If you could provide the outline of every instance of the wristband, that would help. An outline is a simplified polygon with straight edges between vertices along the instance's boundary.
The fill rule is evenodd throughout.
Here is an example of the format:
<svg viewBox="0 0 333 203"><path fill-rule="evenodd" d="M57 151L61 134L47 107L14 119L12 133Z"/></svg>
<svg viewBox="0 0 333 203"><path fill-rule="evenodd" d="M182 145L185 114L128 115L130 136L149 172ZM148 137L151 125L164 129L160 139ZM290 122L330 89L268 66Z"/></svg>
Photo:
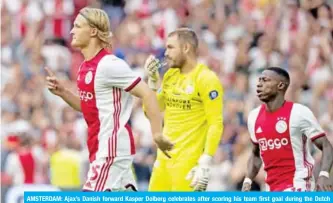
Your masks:
<svg viewBox="0 0 333 203"><path fill-rule="evenodd" d="M155 91L159 88L157 88L158 84L157 86L157 81L153 81L150 79L148 79L148 84L149 88Z"/></svg>
<svg viewBox="0 0 333 203"><path fill-rule="evenodd" d="M325 176L323 177L329 178L330 175L329 174L327 171L320 171L319 176L320 177L321 176Z"/></svg>
<svg viewBox="0 0 333 203"><path fill-rule="evenodd" d="M203 165L207 165L211 164L211 163L213 159L213 157L207 154L202 154L198 161L198 164Z"/></svg>
<svg viewBox="0 0 333 203"><path fill-rule="evenodd" d="M251 185L252 184L252 180L250 178L246 177L243 182L243 184L248 183Z"/></svg>

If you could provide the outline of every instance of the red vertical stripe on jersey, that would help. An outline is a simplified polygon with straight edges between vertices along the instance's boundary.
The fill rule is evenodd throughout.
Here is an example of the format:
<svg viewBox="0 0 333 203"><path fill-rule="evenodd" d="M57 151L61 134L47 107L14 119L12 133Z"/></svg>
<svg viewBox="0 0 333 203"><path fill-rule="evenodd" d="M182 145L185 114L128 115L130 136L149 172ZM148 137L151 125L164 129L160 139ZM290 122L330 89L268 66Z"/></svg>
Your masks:
<svg viewBox="0 0 333 203"><path fill-rule="evenodd" d="M104 177L103 173L104 174L106 169L108 165L107 165L108 163L107 162L103 164L101 169L99 173L98 174L98 179L97 179L94 191L98 191L99 186L101 182L103 175Z"/></svg>
<svg viewBox="0 0 333 203"><path fill-rule="evenodd" d="M99 137L98 137L100 130L100 126L99 113L96 104L95 94L94 93L94 98L92 101L94 107L93 110L95 114L95 115L92 119L88 121L86 120L88 124L88 138L87 143L89 151L89 159L91 163L96 159L96 154L98 150L99 146ZM81 106L83 106L82 103L85 103L81 101Z"/></svg>
<svg viewBox="0 0 333 203"><path fill-rule="evenodd" d="M102 180L99 190L99 191L103 191L107 180L109 176L110 169L113 163L115 158L113 157L109 157L107 158L108 166L106 169L105 174L103 178L103 182ZM112 191L112 188L108 188L111 189Z"/></svg>
<svg viewBox="0 0 333 203"><path fill-rule="evenodd" d="M114 123L112 137L112 152L111 157L115 157L117 154L117 137L119 126L119 120L121 109L121 93L119 88L115 88L114 86L113 91L114 102L113 100L114 107L114 113L113 115Z"/></svg>
<svg viewBox="0 0 333 203"><path fill-rule="evenodd" d="M24 183L26 184L30 184L34 183L35 167L35 162L32 154L31 151L27 151L29 152L19 152L18 155L22 169L23 169L24 177Z"/></svg>
<svg viewBox="0 0 333 203"><path fill-rule="evenodd" d="M102 169L98 180L95 187L95 191L102 191L104 187L106 181L108 177L109 171L110 168L113 162L113 158L109 157L108 158L107 156L106 161L103 165L104 168Z"/></svg>
<svg viewBox="0 0 333 203"><path fill-rule="evenodd" d="M120 126L120 115L122 107L121 104L121 91L118 87L117 90L119 96L118 103L119 111L118 109L118 114L116 119L117 123L117 126L115 134L115 156L117 156L117 143L118 133Z"/></svg>
<svg viewBox="0 0 333 203"><path fill-rule="evenodd" d="M126 124L125 127L127 130L129 135L131 150L130 148L131 152L132 155L135 154L136 151L135 146L133 133L131 128L129 124Z"/></svg>

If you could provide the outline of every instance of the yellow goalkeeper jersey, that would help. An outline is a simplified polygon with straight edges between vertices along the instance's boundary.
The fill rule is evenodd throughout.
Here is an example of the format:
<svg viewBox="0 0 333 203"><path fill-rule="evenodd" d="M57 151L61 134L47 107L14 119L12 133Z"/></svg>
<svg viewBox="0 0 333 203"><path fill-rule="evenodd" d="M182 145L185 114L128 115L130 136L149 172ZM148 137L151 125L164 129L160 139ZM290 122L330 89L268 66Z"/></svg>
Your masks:
<svg viewBox="0 0 333 203"><path fill-rule="evenodd" d="M175 146L170 154L173 158L191 156L199 156L204 152L212 156L215 154L221 138L223 130L223 88L216 74L203 64L199 64L190 73L182 74L178 68L170 68L165 74L160 88L157 93L159 104L162 111L164 111L164 127L163 132L171 141L175 142Z"/></svg>

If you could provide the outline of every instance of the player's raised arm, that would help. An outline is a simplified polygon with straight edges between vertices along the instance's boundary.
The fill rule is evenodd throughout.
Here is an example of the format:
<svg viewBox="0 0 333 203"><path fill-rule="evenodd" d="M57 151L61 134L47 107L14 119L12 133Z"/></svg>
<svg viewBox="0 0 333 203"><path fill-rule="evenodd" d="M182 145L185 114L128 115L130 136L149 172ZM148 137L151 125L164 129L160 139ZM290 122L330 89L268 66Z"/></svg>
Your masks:
<svg viewBox="0 0 333 203"><path fill-rule="evenodd" d="M199 85L199 93L203 103L205 114L207 120L208 126L207 134L201 136L206 136L206 140L204 150L204 152L201 156L198 161L198 165L194 168L190 172L187 178L192 179L191 186L196 191L205 191L207 187L209 178L209 171L212 160L217 150L218 146L220 142L223 131L223 89L221 84L219 80L215 74L207 69L207 71L204 71L200 77L199 82L196 84Z"/></svg>
<svg viewBox="0 0 333 203"><path fill-rule="evenodd" d="M159 60L153 55L151 55L146 59L145 63L144 68L148 74L148 84L149 88L155 91L159 88L160 84L160 79L158 70L161 66L161 64Z"/></svg>
<svg viewBox="0 0 333 203"><path fill-rule="evenodd" d="M157 96L158 104L159 102L160 111L164 111L165 107L163 91L156 91L160 88L161 84L161 80L159 75L159 71L158 71L161 66L161 62L155 57L156 56L150 55L146 60L144 67L145 70L148 74L148 84L149 88L155 92L156 92ZM144 105L144 109L146 108Z"/></svg>
<svg viewBox="0 0 333 203"><path fill-rule="evenodd" d="M46 67L45 69L47 73L46 79L47 83L47 88L54 94L60 97L74 109L78 111L81 111L80 99L79 96L73 93L69 90L63 86L63 85L58 79L55 75L50 69Z"/></svg>
<svg viewBox="0 0 333 203"><path fill-rule="evenodd" d="M322 156L320 164L321 168L318 179L316 185L316 190L323 191L333 191L333 184L330 180L329 174L331 170L333 163L333 148L331 144L327 138L325 133L318 122L314 115L310 109L302 105L298 104L296 107L300 109L302 113L300 114L301 118L300 123L301 131L322 151Z"/></svg>

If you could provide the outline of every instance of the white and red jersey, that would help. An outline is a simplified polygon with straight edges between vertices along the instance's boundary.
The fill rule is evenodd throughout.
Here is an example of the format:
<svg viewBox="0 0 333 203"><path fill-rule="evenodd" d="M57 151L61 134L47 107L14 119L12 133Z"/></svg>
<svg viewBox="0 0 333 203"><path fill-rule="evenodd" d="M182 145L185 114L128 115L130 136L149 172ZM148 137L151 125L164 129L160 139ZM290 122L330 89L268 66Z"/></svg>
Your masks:
<svg viewBox="0 0 333 203"><path fill-rule="evenodd" d="M128 92L140 82L141 78L135 75L126 62L103 49L92 59L83 63L79 70L77 80L77 85L81 102L81 109L86 122L88 126L88 135L87 142L89 153L89 159L92 163L95 159L111 157L124 156L135 154L135 148L133 135L131 130L127 123L130 117L133 106L133 97Z"/></svg>
<svg viewBox="0 0 333 203"><path fill-rule="evenodd" d="M268 191L283 191L292 188L296 190L308 191L313 190L314 186L313 170L315 162L310 152L310 142L320 137L326 136L310 109L303 105L286 101L281 108L274 112L267 111L264 104L250 112L248 119L248 128L252 142L259 144L260 148L260 154L264 165L264 169L266 173L266 185Z"/></svg>
<svg viewBox="0 0 333 203"><path fill-rule="evenodd" d="M42 162L39 151L35 151L31 149L23 149L25 150L20 150L16 152L13 152L9 154L6 160L5 167L5 173L11 177L12 179L12 184L14 185L33 184L39 184L43 183L43 167Z"/></svg>

